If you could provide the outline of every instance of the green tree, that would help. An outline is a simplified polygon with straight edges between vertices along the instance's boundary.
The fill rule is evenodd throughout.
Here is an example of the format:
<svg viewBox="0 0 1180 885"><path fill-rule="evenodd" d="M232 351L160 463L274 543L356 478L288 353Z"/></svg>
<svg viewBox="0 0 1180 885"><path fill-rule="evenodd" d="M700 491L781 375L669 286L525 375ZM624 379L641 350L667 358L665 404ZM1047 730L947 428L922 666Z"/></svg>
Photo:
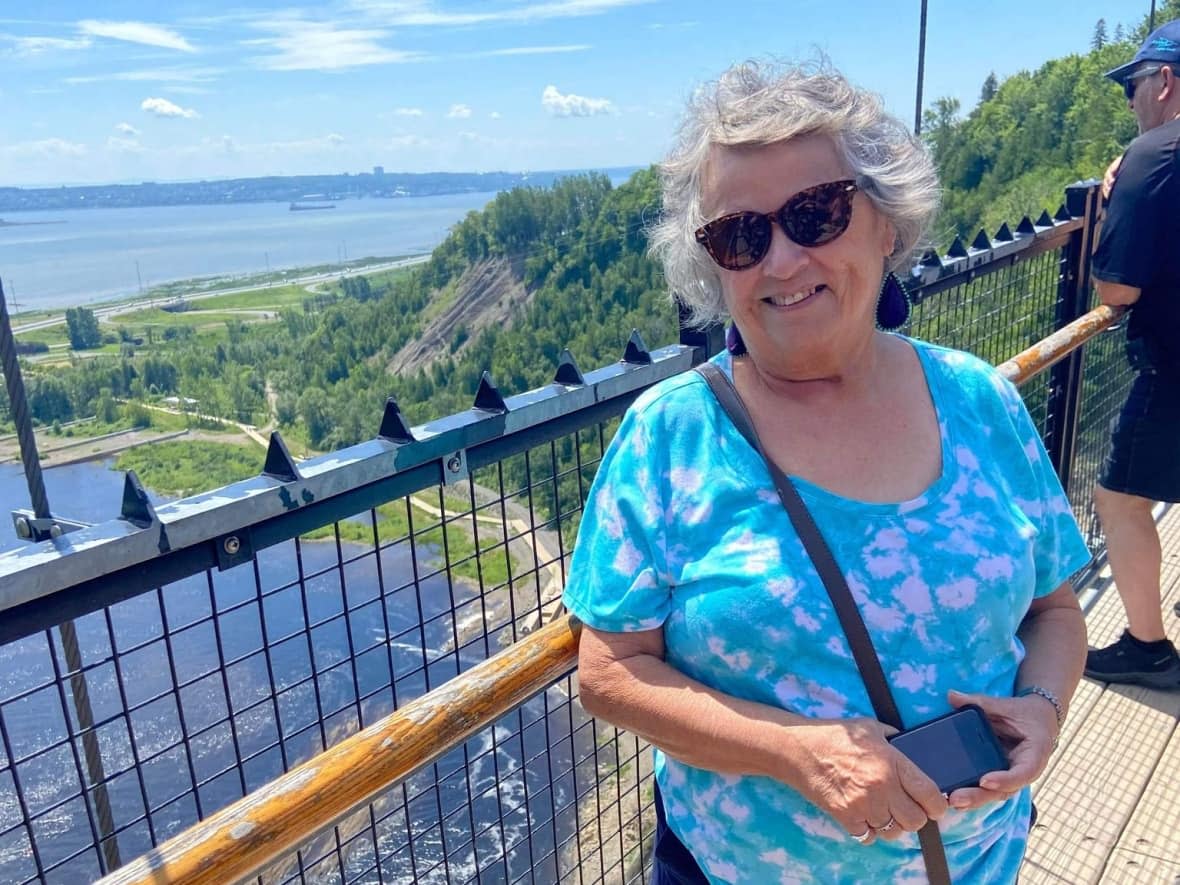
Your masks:
<svg viewBox="0 0 1180 885"><path fill-rule="evenodd" d="M994 71L989 73L982 86L979 102L981 104L985 103L994 98L998 90L998 82Z"/></svg>
<svg viewBox="0 0 1180 885"><path fill-rule="evenodd" d="M1091 41L1091 50L1099 50L1106 46L1108 41L1106 23L1104 18L1100 18L1095 25Z"/></svg>
<svg viewBox="0 0 1180 885"><path fill-rule="evenodd" d="M81 350L97 348L102 345L102 335L98 325L97 317L93 311L83 307L76 307L66 309L65 315L70 343L73 350Z"/></svg>

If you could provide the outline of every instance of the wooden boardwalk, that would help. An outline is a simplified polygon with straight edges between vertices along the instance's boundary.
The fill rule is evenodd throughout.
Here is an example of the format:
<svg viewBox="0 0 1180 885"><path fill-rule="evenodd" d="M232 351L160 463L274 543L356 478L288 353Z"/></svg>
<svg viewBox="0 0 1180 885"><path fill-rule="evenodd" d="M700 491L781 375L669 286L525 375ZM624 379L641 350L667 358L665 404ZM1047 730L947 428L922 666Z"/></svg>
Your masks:
<svg viewBox="0 0 1180 885"><path fill-rule="evenodd" d="M1041 818L1034 830L1021 876L1021 885L1049 883L1142 883L1146 885L1180 885L1180 693L1119 686L1084 680L1075 696L1058 752L1033 790ZM1164 551L1163 582L1165 622L1171 638L1180 645L1180 620L1171 613L1180 596L1180 506L1172 506L1160 520ZM1126 624L1124 614L1107 570L1096 579L1101 594L1087 613L1090 643L1101 646L1117 639Z"/></svg>

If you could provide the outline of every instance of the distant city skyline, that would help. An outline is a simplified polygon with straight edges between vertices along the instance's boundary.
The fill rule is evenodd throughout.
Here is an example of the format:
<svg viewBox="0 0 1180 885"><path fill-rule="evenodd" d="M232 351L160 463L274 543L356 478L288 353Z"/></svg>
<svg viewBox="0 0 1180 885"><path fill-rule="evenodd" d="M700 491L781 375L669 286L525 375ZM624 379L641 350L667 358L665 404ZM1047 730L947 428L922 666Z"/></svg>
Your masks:
<svg viewBox="0 0 1180 885"><path fill-rule="evenodd" d="M884 0L878 3L748 0L739 4L683 0L342 0L315 5L182 0L172 3L63 1L20 17L0 13L0 114L0 186L46 186L366 172L517 171L648 165L666 152L686 96L735 60L751 57L809 58L822 51L850 78L881 93L891 111L913 124L920 0ZM925 101L951 95L968 111L991 70L1001 79L1065 54L1087 52L1097 19L1106 19L1108 35L1145 17L1151 3L1108 0L994 0L981 15L961 11L967 4L929 3Z"/></svg>

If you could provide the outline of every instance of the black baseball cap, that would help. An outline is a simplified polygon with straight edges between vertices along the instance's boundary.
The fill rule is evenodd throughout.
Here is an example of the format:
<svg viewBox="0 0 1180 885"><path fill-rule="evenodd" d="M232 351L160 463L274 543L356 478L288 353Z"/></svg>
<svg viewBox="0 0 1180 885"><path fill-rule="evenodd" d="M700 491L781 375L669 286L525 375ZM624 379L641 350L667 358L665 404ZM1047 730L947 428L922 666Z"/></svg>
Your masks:
<svg viewBox="0 0 1180 885"><path fill-rule="evenodd" d="M1121 84L1144 62L1154 62L1166 64L1180 64L1180 18L1164 24L1151 33L1144 42L1131 61L1106 73L1105 76Z"/></svg>

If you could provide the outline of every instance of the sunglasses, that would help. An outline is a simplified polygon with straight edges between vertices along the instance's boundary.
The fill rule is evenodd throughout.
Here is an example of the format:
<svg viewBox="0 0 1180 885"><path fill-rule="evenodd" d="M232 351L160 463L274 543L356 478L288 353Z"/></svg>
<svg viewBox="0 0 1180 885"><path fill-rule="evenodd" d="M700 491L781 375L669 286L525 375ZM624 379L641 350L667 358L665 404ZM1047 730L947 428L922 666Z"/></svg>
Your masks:
<svg viewBox="0 0 1180 885"><path fill-rule="evenodd" d="M1124 80L1122 85L1127 101L1133 101L1139 80L1146 78L1160 72L1162 67L1158 66L1141 70L1134 73Z"/></svg>
<svg viewBox="0 0 1180 885"><path fill-rule="evenodd" d="M800 191L789 198L777 211L770 213L747 211L728 214L713 220L696 230L695 237L717 265L728 270L742 270L750 268L762 261L768 252L772 241L772 224L777 223L789 239L800 246L816 247L833 241L846 231L851 221L853 198L858 188L854 180L842 180L820 184Z"/></svg>

